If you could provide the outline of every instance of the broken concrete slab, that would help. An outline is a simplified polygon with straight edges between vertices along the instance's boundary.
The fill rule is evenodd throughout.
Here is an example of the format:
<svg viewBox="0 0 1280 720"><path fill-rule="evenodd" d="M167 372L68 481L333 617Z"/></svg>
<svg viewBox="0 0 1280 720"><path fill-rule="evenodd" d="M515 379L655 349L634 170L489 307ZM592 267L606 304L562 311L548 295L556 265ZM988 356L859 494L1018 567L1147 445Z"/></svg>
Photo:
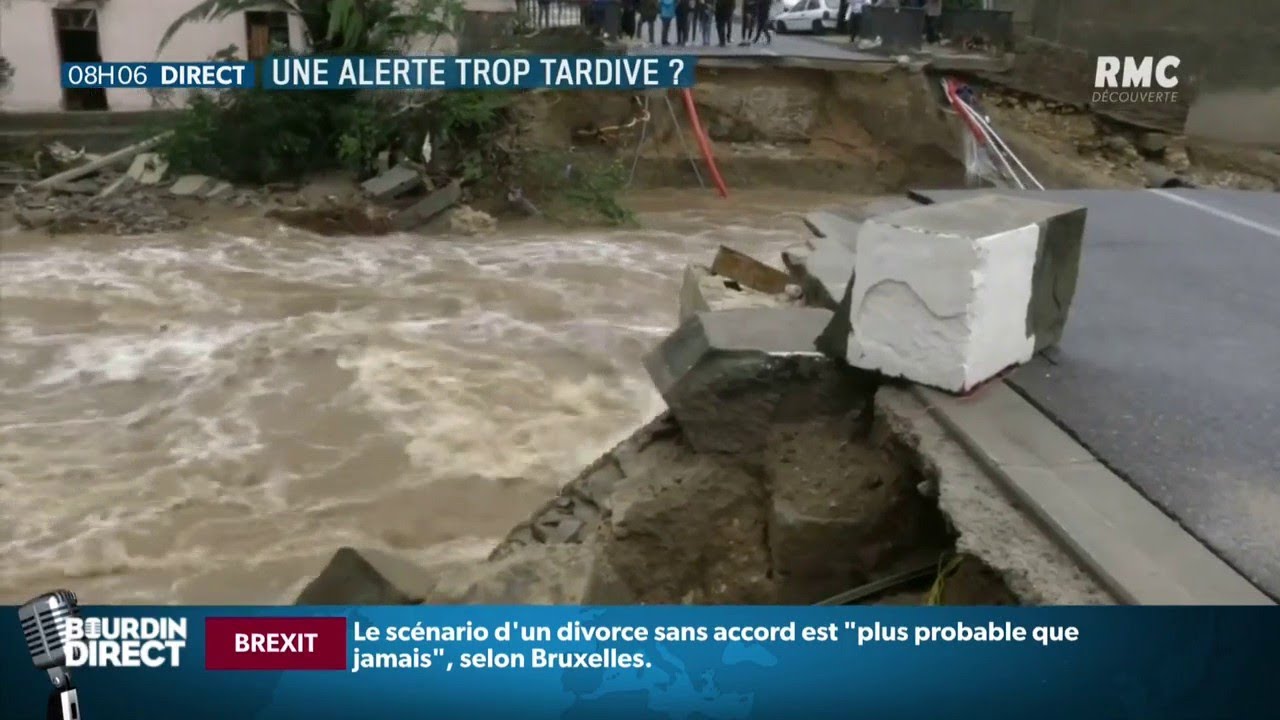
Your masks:
<svg viewBox="0 0 1280 720"><path fill-rule="evenodd" d="M318 576L308 584L295 601L295 605L407 605L421 602L430 584L427 571L404 559L381 550L344 547L338 550Z"/></svg>
<svg viewBox="0 0 1280 720"><path fill-rule="evenodd" d="M362 191L370 198L376 200L390 200L401 196L422 186L423 180L418 170L412 166L404 165L398 165L360 184Z"/></svg>
<svg viewBox="0 0 1280 720"><path fill-rule="evenodd" d="M807 214L804 219L805 224L815 236L836 241L843 245L850 253L856 251L856 242L861 223L829 211L818 211Z"/></svg>
<svg viewBox="0 0 1280 720"><path fill-rule="evenodd" d="M776 307L787 304L791 299L785 295L773 295L760 292L742 286L736 282L712 273L710 269L699 265L688 265L685 270L679 296L679 322L683 321L700 312L741 308Z"/></svg>
<svg viewBox="0 0 1280 720"><path fill-rule="evenodd" d="M859 236L855 279L825 338L823 349L841 356L851 365L954 392L967 391L1009 367L1026 362L1036 352L1056 343L1063 332L1076 284L1086 212L1082 207L1004 195L987 195L949 203L924 206L868 220Z"/></svg>
<svg viewBox="0 0 1280 720"><path fill-rule="evenodd" d="M207 176L201 175L188 175L180 178L170 187L170 193L177 196L189 197L201 195L209 190L216 183L213 179Z"/></svg>
<svg viewBox="0 0 1280 720"><path fill-rule="evenodd" d="M163 157L156 153L141 153L136 155L125 174L141 185L154 185L159 183L163 178L169 167L169 163Z"/></svg>
<svg viewBox="0 0 1280 720"><path fill-rule="evenodd" d="M455 181L442 188L431 193L408 208L397 213L391 219L392 224L397 230L407 231L422 225L440 213L457 203L461 197L461 186L459 182Z"/></svg>
<svg viewBox="0 0 1280 720"><path fill-rule="evenodd" d="M689 443L701 453L749 453L760 449L769 426L781 413L790 412L797 379L804 378L807 389L823 385L812 380L831 365L816 350L815 339L832 317L831 311L814 308L765 308L728 310L698 313L684 322L644 359L646 368Z"/></svg>
<svg viewBox="0 0 1280 720"><path fill-rule="evenodd" d="M791 278L784 271L770 266L745 254L725 246L721 246L710 268L712 273L736 282L746 288L769 294L778 294L783 293Z"/></svg>

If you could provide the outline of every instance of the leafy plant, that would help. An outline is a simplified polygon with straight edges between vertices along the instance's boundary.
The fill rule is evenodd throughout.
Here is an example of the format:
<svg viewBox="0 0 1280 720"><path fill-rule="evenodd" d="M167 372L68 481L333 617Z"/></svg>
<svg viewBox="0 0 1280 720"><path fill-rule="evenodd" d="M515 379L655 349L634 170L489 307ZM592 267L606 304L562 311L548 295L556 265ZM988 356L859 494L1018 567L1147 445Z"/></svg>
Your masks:
<svg viewBox="0 0 1280 720"><path fill-rule="evenodd" d="M236 182L266 183L290 179L334 165L335 109L341 101L334 94L322 92L273 93L250 89L211 94L197 94L191 98L188 111L176 117L173 133L160 148L175 170L208 174Z"/></svg>
<svg viewBox="0 0 1280 720"><path fill-rule="evenodd" d="M625 225L634 221L633 213L618 200L627 185L628 173L624 163L611 157L594 155L584 152L541 152L524 157L523 186L531 191L534 201L550 218L565 222L602 222L609 225Z"/></svg>
<svg viewBox="0 0 1280 720"><path fill-rule="evenodd" d="M156 52L160 53L182 27L191 23L216 22L246 11L282 12L299 18L302 22L309 47L316 54L377 55L398 50L418 38L431 38L433 43L439 36L453 31L461 11L461 0L410 0L404 3L393 0L204 0L174 20L162 37Z"/></svg>

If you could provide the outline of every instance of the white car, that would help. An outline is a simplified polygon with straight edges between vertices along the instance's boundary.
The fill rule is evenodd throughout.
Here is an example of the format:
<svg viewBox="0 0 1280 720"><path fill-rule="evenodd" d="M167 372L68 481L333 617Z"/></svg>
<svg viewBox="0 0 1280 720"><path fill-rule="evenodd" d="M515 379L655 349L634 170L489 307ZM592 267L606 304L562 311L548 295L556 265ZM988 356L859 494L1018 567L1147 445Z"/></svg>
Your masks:
<svg viewBox="0 0 1280 720"><path fill-rule="evenodd" d="M829 0L798 0L790 9L786 9L774 19L774 27L779 33L796 32L810 32L821 34L837 27L838 0L834 4Z"/></svg>

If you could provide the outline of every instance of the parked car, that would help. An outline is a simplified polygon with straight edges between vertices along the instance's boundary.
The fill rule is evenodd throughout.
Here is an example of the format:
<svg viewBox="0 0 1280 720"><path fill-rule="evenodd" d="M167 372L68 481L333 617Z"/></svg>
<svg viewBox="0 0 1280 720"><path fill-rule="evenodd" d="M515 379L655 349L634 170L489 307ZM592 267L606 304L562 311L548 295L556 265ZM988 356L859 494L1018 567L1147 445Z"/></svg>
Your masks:
<svg viewBox="0 0 1280 720"><path fill-rule="evenodd" d="M834 3L830 0L799 0L795 5L781 13L774 20L775 29L780 33L795 32L811 32L817 34L822 34L837 27L838 0Z"/></svg>

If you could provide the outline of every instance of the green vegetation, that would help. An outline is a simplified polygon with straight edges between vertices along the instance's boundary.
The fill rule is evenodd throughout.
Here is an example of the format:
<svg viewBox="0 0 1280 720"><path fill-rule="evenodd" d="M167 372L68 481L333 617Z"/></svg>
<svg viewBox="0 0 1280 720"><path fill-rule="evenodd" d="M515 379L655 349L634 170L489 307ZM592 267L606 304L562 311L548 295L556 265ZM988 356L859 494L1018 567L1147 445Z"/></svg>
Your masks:
<svg viewBox="0 0 1280 720"><path fill-rule="evenodd" d="M544 151L527 154L522 160L520 171L522 186L531 190L530 197L550 219L566 223L601 222L611 225L625 225L634 221L634 215L618 201L619 196L626 188L629 174L625 164L611 157L583 152L560 152Z"/></svg>
<svg viewBox="0 0 1280 720"><path fill-rule="evenodd" d="M172 135L160 149L176 171L209 174L235 182L259 184L295 180L311 172L343 166L363 177L375 173L382 163L404 160L421 164L429 154L426 170L435 177L460 179L479 195L503 196L511 186L521 186L549 217L574 222L626 223L632 216L615 198L625 185L625 175L615 163L553 153L522 153L517 149L515 95L495 92L439 91L383 93L351 91L278 92L250 89L192 95L189 111L176 118ZM413 46L432 46L437 38L454 32L461 16L461 0L205 0L174 21L163 37L156 52L162 51L181 27L189 23L217 21L248 10L285 12L301 19L313 54L376 56L400 53ZM231 47L212 59L231 60L238 53Z"/></svg>

